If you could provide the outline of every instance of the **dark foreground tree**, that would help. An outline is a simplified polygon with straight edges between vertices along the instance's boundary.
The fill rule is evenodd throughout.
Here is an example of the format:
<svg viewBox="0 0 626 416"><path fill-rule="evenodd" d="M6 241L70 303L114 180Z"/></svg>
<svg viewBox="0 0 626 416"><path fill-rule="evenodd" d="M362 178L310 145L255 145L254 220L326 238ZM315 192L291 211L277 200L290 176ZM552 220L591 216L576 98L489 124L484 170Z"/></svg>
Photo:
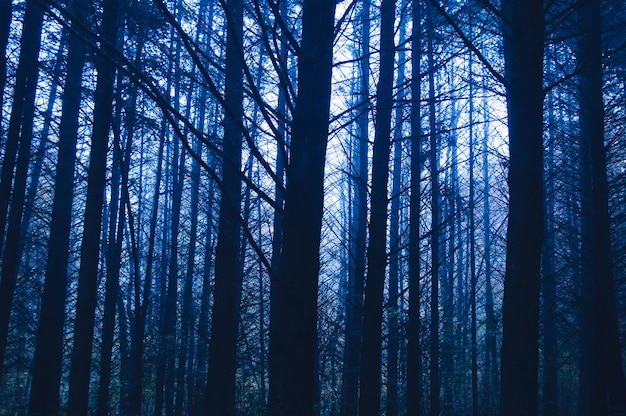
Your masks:
<svg viewBox="0 0 626 416"><path fill-rule="evenodd" d="M287 177L283 223L283 249L277 279L271 301L271 308L277 308L271 315L270 328L270 361L275 364L269 367L270 383L268 414L272 416L303 415L312 415L315 389L315 365L317 346L317 306L318 276L320 264L319 255L324 193L324 166L328 134L333 50L335 0L304 0L302 14L302 39L298 52L298 89L292 126L290 162L286 169Z"/></svg>
<svg viewBox="0 0 626 416"><path fill-rule="evenodd" d="M543 88L542 84L544 27L543 0L502 0L504 31L505 79L507 99L510 161L508 177L509 193L509 212L503 308L503 334L501 356L501 395L500 416L530 415L538 413L538 334L540 275L540 259L543 229Z"/></svg>
<svg viewBox="0 0 626 416"><path fill-rule="evenodd" d="M29 2L25 10L22 36L20 42L20 55L14 87L12 104L6 142L3 143L4 151L0 176L0 253L2 253L2 270L0 279L0 382L3 377L3 366L7 344L11 309L17 280L19 257L20 237L28 171L33 133L33 120L35 108L35 96L39 69L38 58L42 34L43 10L39 5ZM5 243L4 241L6 224L8 211L8 226Z"/></svg>
<svg viewBox="0 0 626 416"><path fill-rule="evenodd" d="M75 165L83 67L86 59L85 48L78 36L70 36L68 42L67 71L64 87L61 120L59 128L59 145L54 186L54 193L44 288L38 325L29 408L29 415L56 415L59 411L60 400L59 393L61 378L63 351L63 335L69 254L72 207L74 192ZM82 25L87 21L87 3L83 0L72 2L72 13Z"/></svg>
<svg viewBox="0 0 626 416"><path fill-rule="evenodd" d="M241 182L240 175L242 152L241 131L240 126L243 114L243 90L241 82L243 67L242 59L243 17L243 0L230 0L226 3L227 11L227 30L225 80L225 93L226 115L224 121L223 160L221 195L218 231L215 260L215 294L212 316L211 337L209 345L208 372L205 403L205 414L218 416L235 415L235 375L237 367L237 348L240 302L243 276L239 266L240 235L239 218L241 199Z"/></svg>
<svg viewBox="0 0 626 416"><path fill-rule="evenodd" d="M394 38L395 4L394 0L383 0L381 6L381 22L380 77L376 92L377 101L373 153L371 202L372 206L369 231L369 243L367 252L368 268L366 281L363 323L363 337L361 350L359 415L380 415L381 399L382 335L382 326L385 272L387 261L386 243L387 239L387 220L389 161L391 146L391 121L393 102L394 52Z"/></svg>
<svg viewBox="0 0 626 416"><path fill-rule="evenodd" d="M604 119L601 23L601 0L581 0L577 12L581 33L578 45L577 57L580 70L578 89L580 133L583 153L582 162L589 165L583 167L582 172L589 173L590 179L584 178L584 183L589 189L583 189L583 229L588 231L582 236L587 240L583 245L583 262L588 264L588 284L582 283L592 293L582 293L590 298L585 304L591 307L583 312L591 325L583 328L583 343L590 346L582 349L590 353L582 359L587 362L581 367L588 370L591 374L580 374L586 388L581 397L581 415L626 415L626 390L620 348L611 240L609 208L609 193L607 177Z"/></svg>
<svg viewBox="0 0 626 416"><path fill-rule="evenodd" d="M68 415L86 415L88 411L93 340L98 287L98 275L104 194L106 181L107 155L110 128L113 117L113 106L115 71L114 64L101 57L98 61L98 73L95 94L94 119L88 175L87 193L84 220L84 225L80 260L78 293L69 386ZM105 49L114 45L117 37L118 0L105 0L103 4L102 37Z"/></svg>

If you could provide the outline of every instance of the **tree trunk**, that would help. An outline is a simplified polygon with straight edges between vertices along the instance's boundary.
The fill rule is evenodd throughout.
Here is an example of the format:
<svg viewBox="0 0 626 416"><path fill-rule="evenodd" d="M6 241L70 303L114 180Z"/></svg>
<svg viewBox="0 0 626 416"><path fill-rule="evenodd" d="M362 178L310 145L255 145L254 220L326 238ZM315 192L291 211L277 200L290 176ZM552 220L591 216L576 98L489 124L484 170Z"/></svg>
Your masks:
<svg viewBox="0 0 626 416"><path fill-rule="evenodd" d="M0 177L0 254L4 251L2 259L2 268L0 286L0 381L2 380L3 368L9 330L10 316L17 279L19 263L20 233L22 226L22 217L31 148L35 99L39 65L38 60L43 20L43 10L35 3L28 3L25 11L22 37L20 43L20 55L13 94L14 96L5 146ZM5 231L9 202L11 202L6 239L6 244L4 244ZM17 161L14 159L20 150ZM15 181L13 182L15 169ZM9 0L9 11L11 5Z"/></svg>
<svg viewBox="0 0 626 416"><path fill-rule="evenodd" d="M479 412L478 401L478 363L477 326L477 295L476 248L475 244L476 236L475 205L475 161L474 128L474 90L473 67L473 54L470 52L469 63L469 138L469 217L470 273L470 321L470 333L471 341L470 345L471 353L471 416L478 416Z"/></svg>
<svg viewBox="0 0 626 416"><path fill-rule="evenodd" d="M429 110L429 126L430 146L429 153L431 196L431 266L430 331L430 416L439 416L441 408L440 403L439 351L439 286L440 264L442 257L442 249L440 245L441 234L440 225L440 197L438 139L437 132L434 75L435 70L433 44L434 28L432 7L429 6L427 17L428 32L427 43L428 48Z"/></svg>
<svg viewBox="0 0 626 416"><path fill-rule="evenodd" d="M485 415L492 415L496 414L497 402L494 398L498 396L497 327L494 303L492 279L491 242L490 200L489 149L488 143L489 135L489 122L485 119L484 126L482 149L482 171L484 184L483 193L484 202L482 219L484 231L485 288L485 358L483 382L483 411ZM486 96L483 101L484 115L488 114L488 102Z"/></svg>
<svg viewBox="0 0 626 416"><path fill-rule="evenodd" d="M421 72L420 68L421 54L421 5L419 0L412 0L412 25L411 42L412 47L411 60L412 71L411 88L411 112L410 116L411 130L411 159L409 217L409 301L407 336L408 347L407 358L407 416L421 416L422 397L422 364L420 336L421 329L420 270L420 246L421 180L422 159L421 150L422 135L420 106L421 102Z"/></svg>
<svg viewBox="0 0 626 416"><path fill-rule="evenodd" d="M383 301L385 274L387 259L387 206L388 202L387 187L388 183L391 134L391 120L393 104L393 88L395 48L394 41L395 0L383 0L381 4L380 77L376 93L377 105L373 150L371 204L371 213L369 227L369 243L367 253L368 268L366 280L363 322L363 337L361 348L359 415L380 415L381 401L382 332Z"/></svg>
<svg viewBox="0 0 626 416"><path fill-rule="evenodd" d="M240 176L242 153L242 133L240 127L243 115L243 89L241 82L243 67L242 43L243 39L243 0L228 0L226 7L228 24L226 48L225 89L226 116L224 122L223 159L220 208L215 260L215 293L212 314L211 339L209 345L208 372L206 391L205 414L218 416L235 415L235 374L237 366L237 347L242 276L238 266L240 253L240 231L239 216L241 201L241 181Z"/></svg>
<svg viewBox="0 0 626 416"><path fill-rule="evenodd" d="M95 95L93 130L87 182L87 192L83 234L80 255L80 262L73 346L70 371L68 411L68 415L84 415L88 413L88 408L92 350L98 287L98 270L100 255L100 233L102 226L102 213L106 180L106 168L110 126L112 121L115 73L115 66L103 57L97 63L98 74ZM105 0L103 7L102 31L103 45L114 45L117 38L118 24L118 0Z"/></svg>
<svg viewBox="0 0 626 416"><path fill-rule="evenodd" d="M387 360L387 385L386 412L387 416L397 416L399 409L399 394L398 390L399 374L398 368L399 352L401 340L400 333L398 301L400 296L401 281L400 268L400 256L402 249L402 243L400 233L401 201L402 185L402 164L403 120L402 107L398 105L395 109L394 121L393 166L393 175L391 196L390 229L389 291L388 326L389 330ZM401 48L398 52L398 60L399 64L397 82L398 93L397 102L404 102L405 98L404 84L406 81L404 72L405 50ZM403 45L406 40L406 28L405 23L401 21L399 31L399 43ZM402 11L406 8L406 0L402 1Z"/></svg>
<svg viewBox="0 0 626 416"><path fill-rule="evenodd" d="M275 359L276 366L270 367L270 394L267 414L272 416L311 415L313 411L315 372L315 361L317 345L317 300L320 238L322 221L324 165L328 135L335 2L331 0L304 0L302 14L302 38L298 63L298 89L292 126L291 161L287 169L287 183L283 224L283 247L275 291L271 300L271 308L275 308L270 321L270 360Z"/></svg>
<svg viewBox="0 0 626 416"><path fill-rule="evenodd" d="M361 44L358 68L358 90L356 94L358 102L356 109L357 114L355 143L353 143L352 170L350 185L353 196L351 207L349 255L348 266L348 286L346 299L345 340L343 359L340 411L341 416L357 416L358 400L360 352L362 329L364 282L367 227L367 202L369 123L369 80L370 66L369 62L370 22L370 1L362 1L359 19L361 26Z"/></svg>
<svg viewBox="0 0 626 416"><path fill-rule="evenodd" d="M606 151L604 140L604 106L602 94L602 75L601 4L600 0L582 0L578 12L579 26L582 32L578 45L577 58L581 71L579 76L580 132L583 151L589 155L583 158L583 163L590 163L586 169L590 174L590 179L586 184L592 188L584 190L588 194L587 203L591 204L582 220L588 223L589 234L583 237L589 238L589 251L582 254L589 256L586 261L590 267L591 310L586 311L591 317L591 333L585 334L585 342L590 342L590 383L588 393L589 415L622 415L626 413L626 386L623 370L618 327L614 274L610 231L609 196L607 174Z"/></svg>
<svg viewBox="0 0 626 416"><path fill-rule="evenodd" d="M548 119L548 134L546 146L545 187L545 211L544 218L545 226L541 265L542 279L542 290L543 360L542 399L542 415L558 415L558 398L557 394L558 378L558 357L556 327L557 314L556 307L557 295L555 261L555 194L555 169L554 165L555 151L556 121L554 115L554 106L551 92L547 101Z"/></svg>
<svg viewBox="0 0 626 416"><path fill-rule="evenodd" d="M505 73L508 115L510 163L508 176L509 192L509 212L503 308L503 332L501 356L501 395L500 412L501 416L529 415L538 413L538 335L540 272L540 261L543 227L543 91L542 87L544 26L543 0L502 0L502 12L505 23L504 36Z"/></svg>
<svg viewBox="0 0 626 416"><path fill-rule="evenodd" d="M102 337L97 412L97 416L109 416L109 389L111 370L111 359L114 337L116 307L119 295L119 278L121 262L121 253L122 239L125 221L124 208L124 198L120 199L120 181L122 160L119 149L119 135L115 133L115 145L116 153L113 158L111 186L110 190L111 194L109 219L108 244L106 255L106 276L104 308L104 314L102 328ZM120 412L127 411L122 402Z"/></svg>
<svg viewBox="0 0 626 416"><path fill-rule="evenodd" d="M67 273L69 254L69 244L72 214L72 206L74 191L74 170L76 157L77 135L81 97L81 86L83 67L85 60L85 48L77 36L71 35L68 40L67 75L66 75L59 132L58 158L56 168L54 193L44 288L37 335L33 371L33 377L30 395L29 415L48 414L53 415L59 413L59 396L63 351L63 332L67 283ZM72 12L81 24L87 21L87 4L82 0L78 0L72 4Z"/></svg>

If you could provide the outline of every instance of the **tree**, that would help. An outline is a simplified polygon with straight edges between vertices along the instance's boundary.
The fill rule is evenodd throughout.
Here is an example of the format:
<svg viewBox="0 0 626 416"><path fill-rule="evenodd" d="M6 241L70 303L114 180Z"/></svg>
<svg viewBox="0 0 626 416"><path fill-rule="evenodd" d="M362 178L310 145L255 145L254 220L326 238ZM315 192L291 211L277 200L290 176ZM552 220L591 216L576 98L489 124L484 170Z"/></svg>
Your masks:
<svg viewBox="0 0 626 416"><path fill-rule="evenodd" d="M67 70L63 93L62 116L59 129L59 147L54 186L54 194L46 268L46 275L37 335L37 341L33 369L33 378L30 395L29 414L57 414L59 410L59 395L63 349L63 334L65 303L67 292L67 273L74 187L75 165L83 67L86 59L85 47L77 36L71 35L68 41ZM72 3L71 12L82 25L87 22L87 3L80 0Z"/></svg>
<svg viewBox="0 0 626 416"><path fill-rule="evenodd" d="M367 202L369 123L370 29L370 1L363 1L359 12L360 34L361 39L358 64L358 75L354 81L358 103L355 107L357 115L354 142L351 149L352 155L350 162L351 170L352 203L350 208L351 214L349 226L348 283L345 305L345 341L343 359L340 411L341 416L356 416L358 411L358 400L362 327L365 272L365 259L367 232Z"/></svg>
<svg viewBox="0 0 626 416"><path fill-rule="evenodd" d="M407 365L407 415L412 416L421 415L421 400L422 390L421 375L422 365L420 331L421 322L420 277L420 226L421 212L420 208L421 194L420 180L421 182L422 159L421 155L422 139L420 103L421 99L421 72L420 68L421 60L421 4L419 0L412 0L412 16L413 24L411 36L412 53L411 58L412 77L411 82L411 113L410 117L411 131L410 190L409 213L410 220L409 231L409 303L407 336L408 340Z"/></svg>
<svg viewBox="0 0 626 416"><path fill-rule="evenodd" d="M583 296L590 296L590 309L582 312L590 315L592 324L584 334L583 343L590 343L590 352L588 368L590 372L588 386L583 402L588 406L581 409L581 414L606 415L623 414L626 410L626 387L619 344L619 336L616 306L608 201L608 186L606 166L606 152L604 140L604 105L602 95L602 81L601 3L597 0L580 1L577 15L581 31L577 54L580 71L578 89L580 132L582 148L582 164L589 164L581 170L590 174L590 179L584 182L592 189L584 189L583 204L589 204L588 208L583 206L583 226L589 232L582 237L587 239L587 250L582 252L583 261L588 262L591 275L582 277L590 280L589 288L592 292Z"/></svg>
<svg viewBox="0 0 626 416"><path fill-rule="evenodd" d="M2 268L0 286L0 381L2 380L4 359L6 351L11 309L17 280L19 260L20 235L25 194L33 131L33 120L35 109L35 97L38 75L38 58L42 33L43 17L43 8L30 2L25 11L22 36L20 42L20 55L14 90L14 102L12 106L0 177L0 253L2 253ZM4 240L7 221L6 242ZM7 218L9 205L11 209Z"/></svg>
<svg viewBox="0 0 626 416"><path fill-rule="evenodd" d="M328 133L333 50L335 1L326 0L304 0L302 14L302 39L298 51L298 88L292 125L290 162L286 170L287 182L283 220L283 247L275 291L272 297L270 307L277 309L271 314L270 327L270 358L278 356L275 367L270 367L270 386L268 408L268 415L309 415L313 413L314 371L317 343L316 327L317 323L317 290L319 263L319 253L323 206L323 175Z"/></svg>
<svg viewBox="0 0 626 416"><path fill-rule="evenodd" d="M88 407L95 315L97 303L99 255L100 250L102 219L106 173L107 156L110 128L113 117L113 108L115 68L111 62L101 58L98 69L98 77L96 86L93 129L88 176L87 194L81 250L75 325L70 376L68 413L74 415L83 415L88 413ZM118 26L118 8L119 4L117 0L108 0L103 3L102 38L106 48L114 46L117 38Z"/></svg>
<svg viewBox="0 0 626 416"><path fill-rule="evenodd" d="M508 178L509 192L509 211L503 309L503 331L501 357L501 391L500 414L509 416L535 414L538 410L538 333L541 247L543 232L543 55L544 30L543 1L535 0L530 1L504 0L501 9L504 22L503 44L504 48L510 158Z"/></svg>
<svg viewBox="0 0 626 416"><path fill-rule="evenodd" d="M380 76L376 94L377 109L375 123L372 171L371 210L367 256L368 268L366 280L363 314L363 337L361 348L359 415L380 415L381 399L382 333L383 304L385 273L387 258L387 210L388 200L387 191L389 172L389 162L391 147L391 120L393 105L393 88L395 47L394 42L395 0L383 0L381 4Z"/></svg>
<svg viewBox="0 0 626 416"><path fill-rule="evenodd" d="M243 0L229 0L225 7L227 19L226 62L225 71L225 110L220 209L215 261L215 295L212 314L211 338L209 348L208 375L205 401L205 415L235 415L235 374L237 366L236 360L242 280L243 276L239 269L240 249L240 229L239 216L241 201L241 182L240 175L242 152L241 135L241 126L243 114L243 87L241 83L243 63Z"/></svg>
<svg viewBox="0 0 626 416"><path fill-rule="evenodd" d="M429 149L428 158L430 170L431 204L431 228L430 233L431 259L430 330L430 344L429 349L430 357L429 374L430 400L429 415L436 416L441 412L440 397L440 368L439 358L440 354L439 331L440 320L439 297L439 290L440 268L443 262L444 253L442 245L441 218L440 206L439 153L437 126L437 114L435 90L435 65L433 45L434 31L434 16L433 7L427 6L426 21L428 33L427 40L428 84L429 138Z"/></svg>

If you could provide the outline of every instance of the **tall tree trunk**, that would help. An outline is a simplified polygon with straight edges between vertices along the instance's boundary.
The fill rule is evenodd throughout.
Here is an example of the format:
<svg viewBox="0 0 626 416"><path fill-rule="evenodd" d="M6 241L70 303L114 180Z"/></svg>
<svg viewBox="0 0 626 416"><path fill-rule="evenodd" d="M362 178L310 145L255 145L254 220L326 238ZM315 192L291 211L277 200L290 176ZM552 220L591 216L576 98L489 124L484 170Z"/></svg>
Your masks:
<svg viewBox="0 0 626 416"><path fill-rule="evenodd" d="M20 232L22 225L22 217L31 148L35 102L35 93L37 84L39 63L38 59L42 32L43 10L37 5L29 1L25 10L22 37L20 41L20 56L16 76L11 111L0 176L0 253L3 253L0 287L0 381L2 380L4 359L6 351L11 309L16 285L19 265ZM5 230L9 203L11 203L6 240L4 245ZM9 0L9 10L11 5Z"/></svg>
<svg viewBox="0 0 626 416"><path fill-rule="evenodd" d="M400 344L399 305L401 283L400 266L401 242L400 229L402 181L402 173L403 109L401 105L395 108L394 122L393 165L393 175L391 196L390 225L389 295L388 324L389 330L387 360L387 379L386 412L387 416L397 416L399 409L399 400L398 387L399 377L398 364ZM398 74L396 84L398 89L397 102L403 102L405 98L404 82L406 82L404 69L406 56L404 49L399 49L398 54ZM406 40L406 29L405 22L401 21L399 31L399 44L403 44ZM402 0L402 11L406 8L407 0Z"/></svg>
<svg viewBox="0 0 626 416"><path fill-rule="evenodd" d="M212 180L209 185L208 196L206 206L207 217L206 220L205 243L200 310L198 329L197 367L197 377L195 385L194 406L194 416L201 416L204 412L204 392L206 388L206 379L208 360L209 326L210 299L212 292L210 277L211 277L213 245L214 238L213 227L214 184L214 183Z"/></svg>
<svg viewBox="0 0 626 416"><path fill-rule="evenodd" d="M538 336L540 273L540 261L543 227L543 99L542 79L543 67L544 13L542 0L503 0L505 73L508 115L510 163L508 176L509 192L509 212L503 308L503 332L501 356L501 392L500 415L507 416L536 414L538 410Z"/></svg>
<svg viewBox="0 0 626 416"><path fill-rule="evenodd" d="M419 0L413 0L412 4L411 61L412 72L411 87L411 112L410 116L411 130L411 159L409 215L409 303L407 337L408 346L407 359L407 416L418 416L422 414L421 410L422 380L421 374L422 366L420 335L421 330L420 269L420 243L421 179L422 159L421 150L422 136L420 107L421 103L421 72L420 68L421 54L421 5Z"/></svg>
<svg viewBox="0 0 626 416"><path fill-rule="evenodd" d="M431 267L430 332L430 416L438 416L441 410L440 401L439 350L439 285L440 263L442 255L440 244L441 233L440 226L440 195L438 142L435 97L435 82L434 77L435 69L433 45L433 36L434 36L432 7L429 6L427 17L428 32L427 43L428 48L429 110L429 126L430 146L429 153L431 196Z"/></svg>
<svg viewBox="0 0 626 416"><path fill-rule="evenodd" d="M361 30L360 36L361 44L358 68L358 91L356 95L359 102L356 108L357 115L355 143L351 144L353 153L351 164L352 168L350 185L353 197L351 207L349 255L348 266L348 283L346 303L345 341L343 359L340 411L341 416L356 416L358 408L358 388L362 324L367 226L367 202L369 123L369 80L370 66L369 62L370 24L370 1L362 1L359 19Z"/></svg>
<svg viewBox="0 0 626 416"><path fill-rule="evenodd" d="M546 147L545 185L544 236L541 267L542 277L542 302L543 362L542 393L542 415L558 415L558 399L557 395L558 377L558 360L556 326L556 309L557 295L555 261L555 231L556 231L554 214L555 208L555 170L554 166L556 129L556 120L554 116L552 92L548 96L547 108L548 112L548 133Z"/></svg>
<svg viewBox="0 0 626 416"><path fill-rule="evenodd" d="M585 190L589 197L586 201L590 204L587 211L591 217L583 216L582 221L588 223L589 251L582 254L590 256L587 260L591 277L591 310L585 312L591 315L591 333L584 334L586 342L590 342L590 386L588 393L589 415L622 415L626 413L626 385L624 377L619 337L610 229L609 202L609 193L607 175L606 150L604 140L604 106L602 94L602 75L601 6L600 0L582 0L579 5L578 18L581 35L578 45L577 58L581 70L579 78L580 130L582 148L588 155L582 163L589 163L587 170L590 174L590 181L586 182L592 188Z"/></svg>
<svg viewBox="0 0 626 416"><path fill-rule="evenodd" d="M111 372L111 359L113 344L116 309L119 295L119 278L121 262L121 246L125 220L123 197L120 202L120 181L122 160L119 149L119 139L118 128L116 125L114 136L116 153L113 158L112 176L110 190L111 196L109 218L108 243L106 254L106 267L107 271L105 289L104 314L102 328L102 337L97 411L97 416L107 416L109 412L109 388ZM128 411L121 402L120 412Z"/></svg>
<svg viewBox="0 0 626 416"><path fill-rule="evenodd" d="M471 353L471 416L478 416L479 412L478 401L478 362L477 325L477 296L476 247L475 243L476 235L475 206L475 155L474 132L474 89L473 66L473 54L470 53L468 65L469 73L469 164L469 214L470 276L470 333L471 341L470 345Z"/></svg>
<svg viewBox="0 0 626 416"><path fill-rule="evenodd" d="M237 365L236 359L242 279L242 274L239 270L238 263L240 252L240 230L239 217L241 201L241 181L240 177L242 153L242 132L240 126L243 115L243 88L241 82L243 67L243 0L228 0L226 5L227 9L227 28L225 79L225 100L227 111L224 121L223 160L220 209L215 259L215 291L211 327L211 339L209 345L208 372L206 391L205 414L218 416L235 415L235 376Z"/></svg>
<svg viewBox="0 0 626 416"><path fill-rule="evenodd" d="M33 371L33 378L30 395L29 414L57 414L59 410L59 395L63 350L63 332L68 268L70 235L74 189L74 170L76 157L77 135L81 97L81 86L83 67L86 58L85 47L77 36L71 35L68 40L67 72L65 82L59 131L58 157L55 178L54 193L44 288L37 335ZM85 1L79 0L72 3L72 12L79 24L87 23L87 5Z"/></svg>
<svg viewBox="0 0 626 416"><path fill-rule="evenodd" d="M363 337L361 351L359 415L380 415L381 401L382 332L382 324L384 285L387 256L386 244L387 238L387 209L388 199L387 190L389 171L391 124L393 101L394 58L395 53L394 36L395 0L383 0L381 4L380 78L377 88L377 106L373 150L371 205L371 213L369 227L369 243L367 253L368 268L366 280L363 322Z"/></svg>
<svg viewBox="0 0 626 416"><path fill-rule="evenodd" d="M158 328L159 334L156 369L154 383L155 396L154 407L154 416L162 416L164 403L164 390L167 352L166 345L167 347L165 334L167 303L167 285L168 241L170 237L168 227L164 226L162 229L162 237L160 255L160 269L158 279L158 298L159 303L158 308L159 313L158 320ZM168 182L173 173L174 168L171 163L166 165L164 185L165 189L165 197L163 204L162 220L164 224L171 222L171 217L170 194L172 192ZM167 140L167 125L165 120L162 120L161 133L162 140ZM171 146L168 145L165 151L165 160L172 160L171 150Z"/></svg>
<svg viewBox="0 0 626 416"><path fill-rule="evenodd" d="M492 415L496 413L497 401L493 398L498 396L497 327L494 302L492 279L491 243L490 199L489 150L488 142L489 136L489 123L486 117L488 113L488 102L485 94L483 101L483 108L485 120L482 142L482 172L484 184L483 193L484 202L482 219L484 232L485 287L485 358L483 382L483 411L485 415Z"/></svg>
<svg viewBox="0 0 626 416"><path fill-rule="evenodd" d="M93 130L87 181L87 192L83 234L80 255L80 261L73 345L70 369L68 415L84 415L88 413L88 408L92 350L98 287L98 270L100 255L100 233L102 226L102 213L106 180L106 166L110 127L113 116L114 83L116 70L113 64L104 58L100 58L97 63L98 74L95 95ZM118 28L118 0L106 0L103 4L102 36L104 48L108 49L108 45L115 45Z"/></svg>
<svg viewBox="0 0 626 416"><path fill-rule="evenodd" d="M275 308L270 321L270 360L274 359L275 366L270 367L270 385L268 415L276 416L291 415L311 415L313 411L315 366L317 343L317 298L319 265L319 257L324 191L323 187L325 154L328 135L334 31L334 18L335 4L334 0L304 0L302 12L302 37L298 60L298 90L292 127L291 160L287 170L287 183L283 224L283 247L277 280L271 302L271 308Z"/></svg>

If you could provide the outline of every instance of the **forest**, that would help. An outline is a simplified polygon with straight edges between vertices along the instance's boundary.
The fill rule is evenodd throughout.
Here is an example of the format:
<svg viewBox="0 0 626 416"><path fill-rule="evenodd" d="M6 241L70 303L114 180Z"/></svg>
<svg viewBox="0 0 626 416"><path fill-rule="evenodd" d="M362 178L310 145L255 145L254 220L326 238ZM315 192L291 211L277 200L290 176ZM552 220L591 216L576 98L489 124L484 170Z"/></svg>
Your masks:
<svg viewBox="0 0 626 416"><path fill-rule="evenodd" d="M164 415L169 416L626 416L626 5L622 0L0 0L0 416Z"/></svg>

